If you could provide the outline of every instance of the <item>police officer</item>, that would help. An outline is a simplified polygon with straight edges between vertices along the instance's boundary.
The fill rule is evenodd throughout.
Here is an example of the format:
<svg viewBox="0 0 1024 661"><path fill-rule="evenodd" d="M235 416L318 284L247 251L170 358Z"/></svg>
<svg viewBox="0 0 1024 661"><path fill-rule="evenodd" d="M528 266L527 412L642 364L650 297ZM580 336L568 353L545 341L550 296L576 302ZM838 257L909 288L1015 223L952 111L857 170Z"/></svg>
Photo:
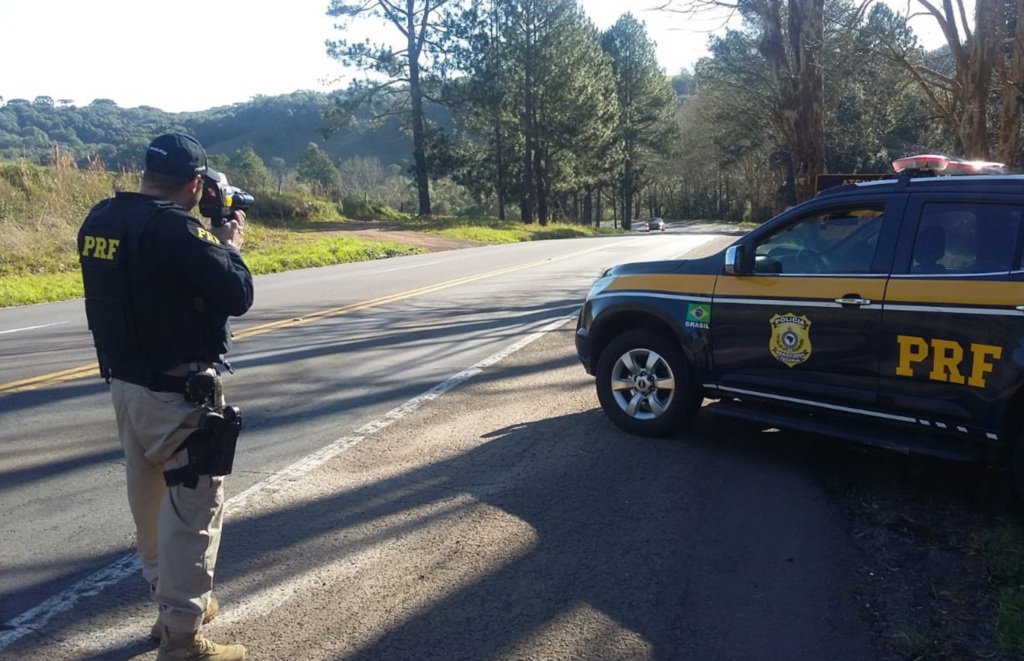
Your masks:
<svg viewBox="0 0 1024 661"><path fill-rule="evenodd" d="M158 136L148 147L140 192L121 192L93 207L77 236L87 312L102 375L109 381L121 444L125 453L128 500L135 524L144 577L160 610L151 635L161 639L157 659L213 659L224 661L247 658L242 645L220 645L207 640L199 630L219 609L211 593L223 519L223 470L206 461L212 450L233 452L239 418L233 432L210 431L205 423L225 412L218 367L230 348L229 317L245 314L253 303L253 279L240 253L243 240L244 214L236 210L227 223L208 229L191 214L204 192L203 174L208 172L206 152L197 140L180 132Z"/></svg>

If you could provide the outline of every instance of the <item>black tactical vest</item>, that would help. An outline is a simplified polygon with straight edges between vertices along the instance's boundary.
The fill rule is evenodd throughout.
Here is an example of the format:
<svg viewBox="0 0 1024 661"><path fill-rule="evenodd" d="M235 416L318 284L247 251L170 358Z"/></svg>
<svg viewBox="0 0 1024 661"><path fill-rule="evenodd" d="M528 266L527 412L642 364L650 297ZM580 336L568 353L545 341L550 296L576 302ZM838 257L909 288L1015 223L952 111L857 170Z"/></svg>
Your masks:
<svg viewBox="0 0 1024 661"><path fill-rule="evenodd" d="M106 376L119 374L142 379L180 364L195 361L216 361L228 343L225 317L206 311L201 297L185 282L176 282L160 271L165 265L153 262L153 255L142 250L145 231L158 215L176 207L173 203L142 196L129 195L104 201L93 208L79 231L78 248L85 293L86 316L93 335L101 370Z"/></svg>

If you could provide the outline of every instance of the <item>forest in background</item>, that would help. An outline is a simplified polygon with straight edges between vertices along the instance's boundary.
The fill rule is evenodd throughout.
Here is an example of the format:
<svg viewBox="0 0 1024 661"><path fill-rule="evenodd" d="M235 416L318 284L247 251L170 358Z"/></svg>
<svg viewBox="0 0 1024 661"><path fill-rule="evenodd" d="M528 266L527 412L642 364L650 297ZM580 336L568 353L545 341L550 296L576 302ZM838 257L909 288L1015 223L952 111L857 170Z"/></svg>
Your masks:
<svg viewBox="0 0 1024 661"><path fill-rule="evenodd" d="M0 158L46 165L69 156L81 167L137 171L148 140L163 131L182 130L197 136L209 150L212 164L248 190L282 192L365 204L364 215L380 208L420 214L518 215L524 222L559 220L594 224L646 216L761 221L806 195L816 173L889 172L891 160L911 153L934 152L975 157L983 150L1019 158L1020 111L1009 104L1020 42L1014 12L1003 2L1004 25L990 34L951 31L950 47L926 53L903 18L883 4L855 4L846 0L739 3L744 25L710 40L710 55L690 70L668 75L660 69L643 25L628 13L606 31L597 30L573 0L498 0L463 4L452 1L408 6L429 12L409 36L408 47L382 59L372 45L335 42L327 50L342 63L359 65L378 75L329 94L303 91L190 113L167 113L153 107L121 108L111 99L97 99L82 107L51 97L0 100ZM380 4L333 0L328 12L342 20L379 9Z"/></svg>

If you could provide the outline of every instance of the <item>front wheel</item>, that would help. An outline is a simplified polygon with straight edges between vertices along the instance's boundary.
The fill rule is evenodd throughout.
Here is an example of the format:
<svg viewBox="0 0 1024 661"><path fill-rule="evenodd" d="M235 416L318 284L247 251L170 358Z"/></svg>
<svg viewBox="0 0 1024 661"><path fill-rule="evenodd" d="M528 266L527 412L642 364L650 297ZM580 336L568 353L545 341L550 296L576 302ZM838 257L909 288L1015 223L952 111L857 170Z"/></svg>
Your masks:
<svg viewBox="0 0 1024 661"><path fill-rule="evenodd" d="M685 358L680 348L662 333L646 330L636 330L617 336L602 352L596 371L596 385L598 398L605 413L616 426L630 434L654 437L670 434L686 424L696 413L700 400L689 376Z"/></svg>

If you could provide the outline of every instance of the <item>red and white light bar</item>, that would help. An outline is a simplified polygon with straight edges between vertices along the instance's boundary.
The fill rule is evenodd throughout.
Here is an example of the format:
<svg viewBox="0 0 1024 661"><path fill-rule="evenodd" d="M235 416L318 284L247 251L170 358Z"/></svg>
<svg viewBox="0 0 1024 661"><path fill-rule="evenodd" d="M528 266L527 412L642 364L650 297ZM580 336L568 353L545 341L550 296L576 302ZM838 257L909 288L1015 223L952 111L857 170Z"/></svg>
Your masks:
<svg viewBox="0 0 1024 661"><path fill-rule="evenodd" d="M1002 163L983 161L971 161L952 158L940 155L919 155L897 159L893 161L892 166L897 173L910 170L929 170L936 173L947 174L997 174L1005 172L1005 167Z"/></svg>

